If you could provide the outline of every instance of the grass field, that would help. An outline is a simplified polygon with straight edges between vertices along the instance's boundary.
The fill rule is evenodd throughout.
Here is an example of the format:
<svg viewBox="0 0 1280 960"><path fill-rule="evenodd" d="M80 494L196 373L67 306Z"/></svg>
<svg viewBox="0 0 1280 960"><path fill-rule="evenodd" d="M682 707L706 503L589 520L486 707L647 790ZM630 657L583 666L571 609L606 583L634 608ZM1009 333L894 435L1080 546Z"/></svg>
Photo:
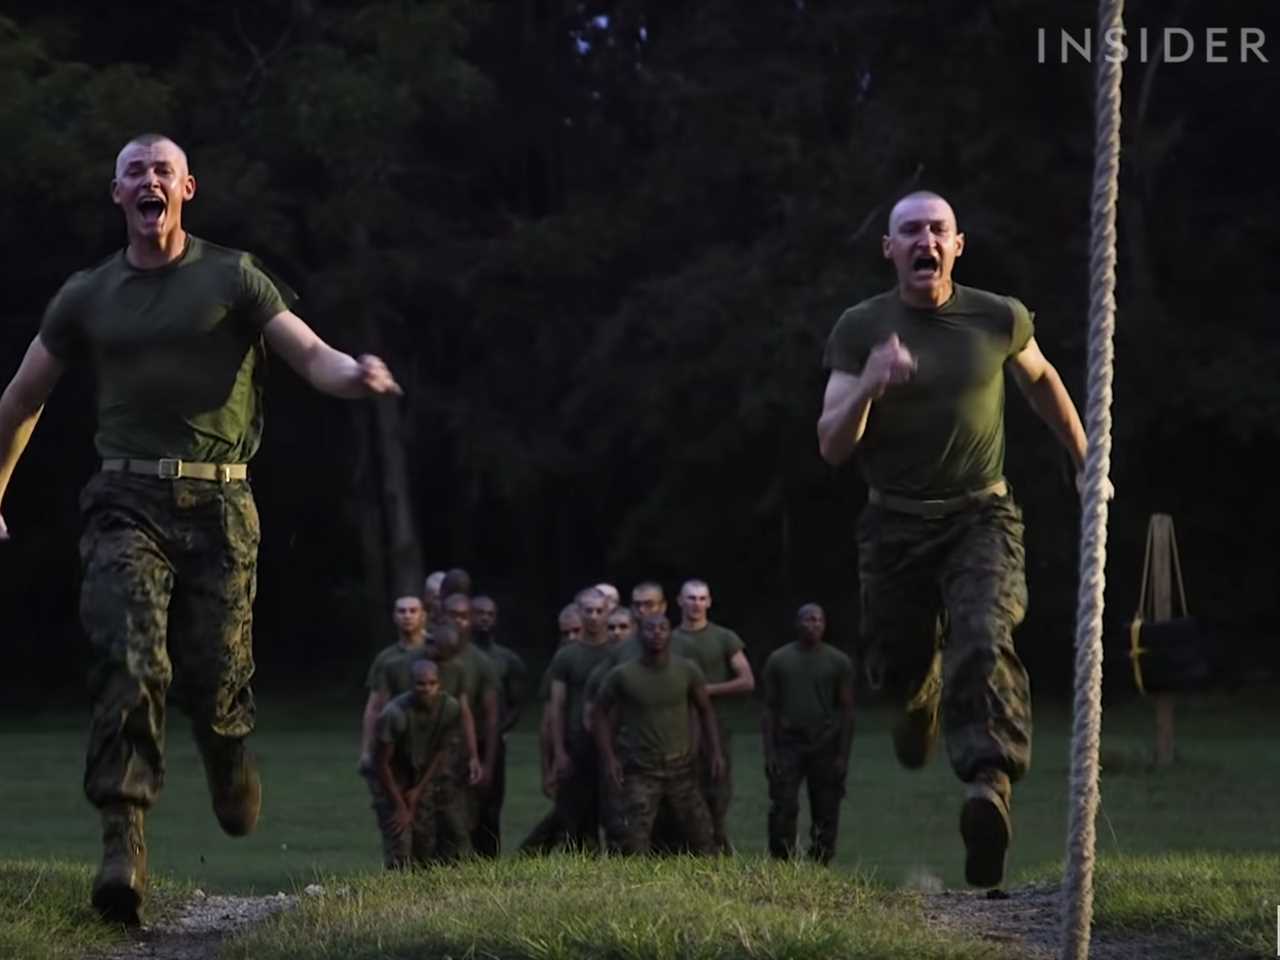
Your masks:
<svg viewBox="0 0 1280 960"><path fill-rule="evenodd" d="M1274 747L1280 737L1280 714L1261 696L1248 701L1224 697L1182 702L1178 711L1179 761L1172 769L1155 771L1149 765L1152 719L1143 702L1107 711L1103 747L1103 807L1099 822L1099 923L1133 928L1198 929L1227 942L1274 945L1275 906L1280 900L1280 840L1275 809L1280 770ZM270 893L293 890L313 880L378 872L378 842L364 786L354 771L359 704L262 704L256 741L266 784L264 813L257 834L239 841L223 837L209 811L200 766L180 714L171 717L168 784L148 823L151 869L179 889L198 886L209 892ZM919 774L900 771L893 759L888 737L889 713L872 708L860 711L833 882L850 881L847 891L878 891L874 909L889 911L876 923L891 928L904 906L885 891L917 882L961 887L961 849L956 828L960 794L943 756ZM79 789L85 717L60 714L6 719L0 729L0 858L11 875L18 860L38 864L56 860L84 866L82 895L98 852L96 821ZM1065 836L1069 723L1063 710L1039 706L1033 770L1017 790L1010 880L1014 884L1058 875ZM752 711L733 716L736 795L730 831L743 861L722 880L724 903L739 895L764 905L792 895L750 856L763 853L767 801ZM510 738L505 836L515 843L548 807L537 788L533 730L526 725ZM754 955L822 955L817 915L804 940L789 941L797 952L766 950ZM726 955L720 946L636 952L625 948L625 929L616 956ZM535 881L537 868L502 864L505 875L488 879L513 890ZM388 880L364 875L350 880L374 904ZM0 891L0 910L12 911L23 883L10 877L14 888ZM578 956L563 944L509 955ZM554 933L536 924L521 935L536 946ZM473 912L464 883L456 885L457 908ZM703 884L709 897L721 880ZM805 888L821 883L806 873ZM815 889L815 905L829 894Z"/></svg>

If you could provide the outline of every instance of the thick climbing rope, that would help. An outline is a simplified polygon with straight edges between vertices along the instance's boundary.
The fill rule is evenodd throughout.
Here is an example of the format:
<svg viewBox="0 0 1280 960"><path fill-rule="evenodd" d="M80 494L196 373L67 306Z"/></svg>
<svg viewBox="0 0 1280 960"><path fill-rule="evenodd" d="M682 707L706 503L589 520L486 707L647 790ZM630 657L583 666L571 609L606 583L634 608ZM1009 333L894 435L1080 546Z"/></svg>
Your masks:
<svg viewBox="0 0 1280 960"><path fill-rule="evenodd" d="M1096 53L1095 152L1091 213L1090 294L1086 430L1088 441L1082 493L1081 541L1076 623L1070 807L1063 895L1062 960L1086 960L1089 950L1093 903L1093 879L1101 717L1102 642L1111 433L1113 342L1115 323L1116 206L1120 148L1121 62ZM1100 0L1097 39L1101 49L1104 38L1121 36L1124 0Z"/></svg>

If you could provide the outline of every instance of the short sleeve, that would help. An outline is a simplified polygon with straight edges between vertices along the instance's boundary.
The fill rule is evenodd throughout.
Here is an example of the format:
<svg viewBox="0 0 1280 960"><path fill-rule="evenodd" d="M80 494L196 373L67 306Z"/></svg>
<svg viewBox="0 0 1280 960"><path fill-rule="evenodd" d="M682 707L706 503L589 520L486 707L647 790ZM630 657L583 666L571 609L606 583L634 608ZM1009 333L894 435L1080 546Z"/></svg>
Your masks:
<svg viewBox="0 0 1280 960"><path fill-rule="evenodd" d="M236 305L237 312L255 329L260 330L273 318L291 307L298 299L294 291L270 274L257 259L245 253L240 260L239 295Z"/></svg>
<svg viewBox="0 0 1280 960"><path fill-rule="evenodd" d="M1013 319L1009 357L1015 356L1024 350L1034 335L1034 314L1017 298L1007 298L1011 308Z"/></svg>
<svg viewBox="0 0 1280 960"><path fill-rule="evenodd" d="M745 644L739 635L734 630L726 630L726 639L725 641L727 658L731 658L740 652L745 651Z"/></svg>
<svg viewBox="0 0 1280 960"><path fill-rule="evenodd" d="M823 368L829 371L838 371L856 375L860 373L870 352L870 348L860 330L856 313L852 310L846 310L838 320L827 340L823 357Z"/></svg>
<svg viewBox="0 0 1280 960"><path fill-rule="evenodd" d="M78 274L67 280L47 305L38 334L47 351L65 364L73 361L82 351L84 343L82 329L82 313L79 278Z"/></svg>
<svg viewBox="0 0 1280 960"><path fill-rule="evenodd" d="M375 693L389 693L389 687L386 677L384 658L381 654L374 659L369 669L365 684L369 691Z"/></svg>
<svg viewBox="0 0 1280 960"><path fill-rule="evenodd" d="M387 744L394 744L399 736L403 734L406 726L404 714L393 705L388 705L382 712L379 717L376 729L377 738L379 742Z"/></svg>

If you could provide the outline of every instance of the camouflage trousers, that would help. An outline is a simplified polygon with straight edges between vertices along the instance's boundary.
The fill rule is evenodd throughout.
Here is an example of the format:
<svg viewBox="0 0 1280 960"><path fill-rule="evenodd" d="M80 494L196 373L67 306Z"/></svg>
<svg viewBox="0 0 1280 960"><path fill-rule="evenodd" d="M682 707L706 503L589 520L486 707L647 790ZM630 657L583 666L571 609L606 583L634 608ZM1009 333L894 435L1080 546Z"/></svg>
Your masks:
<svg viewBox="0 0 1280 960"><path fill-rule="evenodd" d="M249 682L254 670L251 631L260 527L251 489L246 481L221 483L190 479L167 480L120 473L100 473L91 478L79 498L85 525L80 544L83 576L79 613L91 648L90 686L92 713L84 777L85 795L98 808L121 802L147 808L154 803L164 783L166 699L169 693L189 714L198 748L206 752L248 735L254 727L255 707Z"/></svg>
<svg viewBox="0 0 1280 960"><path fill-rule="evenodd" d="M622 785L612 788L617 810L610 820L610 846L626 854L642 854L650 852L654 826L661 804L667 803L684 834L686 850L695 854L713 854L717 849L711 819L700 785L695 758L684 758L658 768L625 767Z"/></svg>
<svg viewBox="0 0 1280 960"><path fill-rule="evenodd" d="M816 744L805 737L779 733L775 745L774 769L767 771L770 803L767 824L769 853L775 858L791 858L797 852L797 825L799 809L799 793L802 783L807 785L811 825L808 856L819 863L828 864L835 855L838 833L840 806L845 794L845 773L836 773L840 736L834 731Z"/></svg>
<svg viewBox="0 0 1280 960"><path fill-rule="evenodd" d="M435 813L435 845L431 853L435 859L447 863L473 854L472 833L475 827L475 788L468 783L468 757L462 734L456 733L449 737L444 747L448 752L430 786Z"/></svg>
<svg viewBox="0 0 1280 960"><path fill-rule="evenodd" d="M435 785L429 785L420 791L412 812L412 818L407 830L395 822L395 805L376 773L368 773L366 777L372 797L372 805L382 842L383 862L386 869L403 869L412 866L423 866L439 859L438 833L442 799L446 799Z"/></svg>
<svg viewBox="0 0 1280 960"><path fill-rule="evenodd" d="M952 768L962 781L971 782L979 770L995 768L1017 781L1029 767L1031 755L1031 700L1028 676L1014 648L1013 633L1025 616L1027 601L1022 515L1011 494L991 498L940 519L923 518L868 505L858 521L859 570L862 605L862 654L870 672L881 673L887 695L903 705L927 696L941 698L941 723ZM941 689L926 689L936 657L941 657Z"/></svg>

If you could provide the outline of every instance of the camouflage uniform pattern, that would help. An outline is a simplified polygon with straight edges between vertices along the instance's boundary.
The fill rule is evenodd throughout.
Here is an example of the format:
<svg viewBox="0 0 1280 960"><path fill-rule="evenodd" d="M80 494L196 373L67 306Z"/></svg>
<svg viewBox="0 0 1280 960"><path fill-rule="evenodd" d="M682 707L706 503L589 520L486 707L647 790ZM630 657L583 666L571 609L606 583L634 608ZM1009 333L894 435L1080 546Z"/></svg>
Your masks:
<svg viewBox="0 0 1280 960"><path fill-rule="evenodd" d="M961 780L970 783L981 769L997 769L1016 782L1027 770L1031 759L1031 700L1028 676L1014 648L1013 631L1025 617L1027 605L1022 515L1010 492L941 518L928 519L868 505L859 520L858 535L864 654L871 669L883 670L885 690L905 707L927 682L936 651L941 650L942 665L941 718L952 768Z"/></svg>
<svg viewBox="0 0 1280 960"><path fill-rule="evenodd" d="M586 850L599 850L599 830L601 823L601 774L596 746L589 734L579 733L570 737L567 747L572 764L572 773L558 780L555 802L555 814L564 831L566 841L570 844Z"/></svg>
<svg viewBox="0 0 1280 960"><path fill-rule="evenodd" d="M696 854L707 855L716 852L712 821L701 792L695 760L685 757L660 768L625 768L622 786L613 786L617 812L610 825L612 846L627 854L642 854L650 852L654 825L661 805L668 804L683 831L687 851Z"/></svg>
<svg viewBox="0 0 1280 960"><path fill-rule="evenodd" d="M775 744L775 770L769 772L768 846L771 857L790 858L797 853L797 824L801 783L807 783L811 825L808 857L824 865L830 863L836 852L840 807L845 794L845 775L835 775L840 743L839 729L832 729L828 735L815 742L802 735L781 731L777 734Z"/></svg>
<svg viewBox="0 0 1280 960"><path fill-rule="evenodd" d="M425 865L437 858L439 847L437 839L439 809L436 794L429 785L420 791L408 830L399 828L394 817L395 805L380 781L375 776L370 778L370 786L373 797L373 808L381 836L384 866L388 869L403 869L408 867Z"/></svg>
<svg viewBox="0 0 1280 960"><path fill-rule="evenodd" d="M221 483L190 479L169 480L105 471L90 478L80 497L84 528L80 543L83 577L79 612L91 649L90 683L92 714L84 777L85 794L97 808L123 802L146 809L155 801L164 783L166 698L172 682L174 699L189 712L198 747L206 752L247 736L254 728L255 706L249 682L254 670L251 631L260 525L251 490L246 480Z"/></svg>

